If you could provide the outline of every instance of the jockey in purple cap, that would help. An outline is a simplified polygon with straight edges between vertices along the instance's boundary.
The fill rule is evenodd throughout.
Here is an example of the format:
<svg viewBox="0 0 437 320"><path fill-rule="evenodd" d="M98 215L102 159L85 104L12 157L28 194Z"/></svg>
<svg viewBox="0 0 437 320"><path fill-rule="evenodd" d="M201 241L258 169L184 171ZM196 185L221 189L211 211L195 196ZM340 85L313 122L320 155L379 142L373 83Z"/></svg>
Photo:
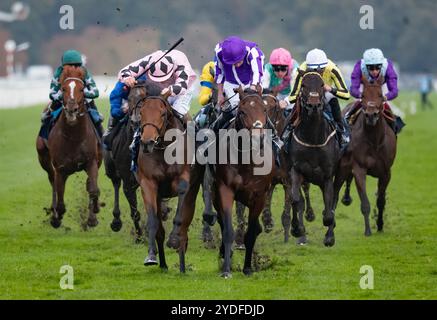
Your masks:
<svg viewBox="0 0 437 320"><path fill-rule="evenodd" d="M255 89L256 84L261 84L263 75L264 55L256 43L247 41L235 36L230 36L222 42L217 44L215 48L215 78L218 88L218 104L223 109L236 107L239 102L239 96L232 91L241 85L244 89L249 87ZM228 117L222 117L221 125L225 123L233 115L230 113L223 113ZM225 100L225 95L230 104L224 104Z"/></svg>

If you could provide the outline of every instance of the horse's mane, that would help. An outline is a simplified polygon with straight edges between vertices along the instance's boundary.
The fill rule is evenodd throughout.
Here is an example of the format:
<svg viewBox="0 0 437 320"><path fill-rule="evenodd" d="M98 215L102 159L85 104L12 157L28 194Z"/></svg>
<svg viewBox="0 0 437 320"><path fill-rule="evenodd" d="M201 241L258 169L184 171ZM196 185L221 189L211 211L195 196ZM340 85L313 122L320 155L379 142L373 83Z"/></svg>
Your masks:
<svg viewBox="0 0 437 320"><path fill-rule="evenodd" d="M147 95L148 96L160 96L160 94L162 90L164 87L161 85L157 83L150 80L138 80L136 86L142 86L146 89Z"/></svg>

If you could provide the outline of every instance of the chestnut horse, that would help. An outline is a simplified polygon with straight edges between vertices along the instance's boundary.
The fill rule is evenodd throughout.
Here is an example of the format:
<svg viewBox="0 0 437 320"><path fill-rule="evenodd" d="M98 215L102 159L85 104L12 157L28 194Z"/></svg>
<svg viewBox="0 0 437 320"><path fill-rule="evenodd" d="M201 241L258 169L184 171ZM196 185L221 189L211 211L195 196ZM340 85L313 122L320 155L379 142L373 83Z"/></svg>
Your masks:
<svg viewBox="0 0 437 320"><path fill-rule="evenodd" d="M138 164L137 179L140 185L145 208L147 212L148 218L147 226L148 230L148 243L149 247L148 254L144 262L145 266L158 264L156 257L157 252L159 255L159 262L160 268L165 270L168 268L165 260L164 245L165 231L162 222L161 200L177 196L179 199L177 211L178 212L186 191L188 187L190 175L190 162L187 156L190 148L184 148L184 162L172 164L167 162L165 157L166 149L171 143L164 140L166 132L171 129L178 129L181 133L184 129L181 123L173 114L172 108L167 100L170 92L163 96L148 96L138 105L140 108L140 128L141 140L138 158ZM173 144L181 143L177 139Z"/></svg>
<svg viewBox="0 0 437 320"><path fill-rule="evenodd" d="M87 225L94 228L98 223L96 215L99 211L99 204L98 200L100 191L97 184L98 176L98 171L102 161L102 149L101 144L95 132L94 126L87 110L84 94L84 83L85 73L83 68L74 66L65 66L60 79L63 96L63 109L56 123L50 133L46 144L41 137L37 138L36 145L39 161L43 169L48 172L48 177L52 187L51 224L54 228L60 227L63 216L66 211L64 199L65 184L68 176L76 172L85 170L88 176L86 186L89 196L89 214Z"/></svg>
<svg viewBox="0 0 437 320"><path fill-rule="evenodd" d="M270 186L272 177L271 171L262 175L254 175L254 168L258 166L253 162L253 157L250 157L250 161L247 165L240 162L236 164L222 163L216 164L212 172L214 179L212 190L214 206L218 213L218 220L222 233L222 243L220 249L220 254L224 261L222 268L222 277L229 277L231 273L231 248L234 238L232 223L232 211L234 201L238 201L249 207L248 228L244 238L246 250L243 272L247 275L252 274L252 258L253 248L257 237L262 230L259 221L259 216L264 208L266 196ZM179 250L181 272L185 272L185 253L188 242L188 229L194 215L195 207L195 201L199 187L203 179L204 167L196 163L191 172L191 182L179 213L175 216L174 226L169 238L168 245L173 248ZM240 88L236 90L240 97L237 114L234 122L230 125L229 129L234 129L237 133L241 130L248 130L252 136L259 135L264 135L267 124L266 107L262 98L262 89L259 85L257 92L249 91L245 92ZM266 158L273 165L273 154L263 147ZM230 151L226 136L223 135L224 141L217 141L217 145L223 145ZM242 158L242 152L238 150L238 159ZM217 156L219 151L217 147Z"/></svg>
<svg viewBox="0 0 437 320"><path fill-rule="evenodd" d="M335 226L334 197L333 182L340 158L340 150L339 143L335 140L336 131L325 118L323 113L325 105L324 92L324 82L319 72L309 72L299 71L302 76L302 84L295 107L300 112L298 122L290 138L290 151L288 160L291 165L293 219L299 213L299 219L292 221L292 235L300 237L299 243L306 243L305 229L303 222L303 199L300 189L304 181L318 185L323 193L324 206L323 217L323 225L328 227L324 241L325 246L333 246L335 242L334 230Z"/></svg>
<svg viewBox="0 0 437 320"><path fill-rule="evenodd" d="M391 177L391 166L393 165L396 154L396 146L397 140L394 132L385 119L384 108L384 101L382 89L383 81L382 77L372 82L363 77L362 80L364 85L362 98L361 102L361 107L357 113L351 117L351 141L346 152L341 160L335 183L335 204L337 204L339 192L345 180L347 181L346 191L342 201L348 206L352 200L350 196L350 184L354 176L357 189L361 202L361 211L364 217L365 227L365 236L371 236L371 230L369 221L370 205L366 192L366 174L378 179L377 202L378 213L377 222L377 231L383 231L383 213L385 208L386 198L386 190ZM349 105L342 112L347 113L353 105Z"/></svg>

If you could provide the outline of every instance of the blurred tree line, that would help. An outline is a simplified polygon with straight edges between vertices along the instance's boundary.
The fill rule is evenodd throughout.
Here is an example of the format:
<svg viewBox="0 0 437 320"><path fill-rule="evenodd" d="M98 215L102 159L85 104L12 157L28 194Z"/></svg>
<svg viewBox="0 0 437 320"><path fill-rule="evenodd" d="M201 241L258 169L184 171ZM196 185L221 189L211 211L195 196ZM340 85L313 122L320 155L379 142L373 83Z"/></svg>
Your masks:
<svg viewBox="0 0 437 320"><path fill-rule="evenodd" d="M298 61L302 61L309 49L316 47L324 49L334 61L359 59L366 48L380 47L388 57L396 61L403 71L420 72L437 71L437 40L437 20L434 16L437 11L437 0L370 0L366 1L350 0L274 0L268 1L246 0L193 0L189 1L149 0L144 1L132 0L75 0L70 2L51 0L22 0L30 5L31 13L27 20L7 24L0 22L0 30L9 32L17 42L30 41L29 60L31 64L40 63L58 64L61 51L74 46L86 53L94 73L114 73L128 63L158 48L165 48L183 35L185 39L180 49L186 52L194 67L200 68L202 64L213 58L215 44L226 36L234 34L259 43L267 58L273 48L281 46L289 48ZM69 3L74 9L74 30L61 30L59 26L59 7ZM374 30L361 30L359 22L362 16L358 10L364 3L374 7ZM14 0L2 0L0 10L7 11Z"/></svg>

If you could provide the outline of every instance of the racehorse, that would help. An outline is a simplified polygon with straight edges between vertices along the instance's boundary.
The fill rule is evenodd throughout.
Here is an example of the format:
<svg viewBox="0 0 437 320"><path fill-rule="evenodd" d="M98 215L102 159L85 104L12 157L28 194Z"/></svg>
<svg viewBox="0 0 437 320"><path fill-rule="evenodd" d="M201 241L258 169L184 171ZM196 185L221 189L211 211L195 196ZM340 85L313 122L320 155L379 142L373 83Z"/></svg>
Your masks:
<svg viewBox="0 0 437 320"><path fill-rule="evenodd" d="M136 178L131 170L131 157L129 147L133 139L134 132L139 125L139 119L132 117L128 114L123 120L119 122L118 128L114 128L115 135L112 141L112 146L111 151L104 149L104 161L106 174L111 180L114 190L114 197L113 220L111 223L111 229L115 232L121 231L122 225L121 214L119 204L119 189L123 181L123 191L130 207L131 217L133 221L135 229L135 238L136 242L141 242L143 233L140 224L140 213L137 207L137 202L136 191L139 187ZM130 112L149 95L159 95L161 91L161 87L152 82L138 81L136 85L131 89L128 98L128 104ZM165 221L169 210L163 201L162 210Z"/></svg>
<svg viewBox="0 0 437 320"><path fill-rule="evenodd" d="M266 195L270 186L272 175L271 171L263 175L254 175L254 169L255 165L251 156L249 164L239 164L220 163L215 165L212 171L214 179L212 189L214 206L218 213L218 220L222 233L222 243L220 249L220 254L224 261L222 268L222 277L228 277L232 274L230 269L231 249L234 238L232 223L232 209L234 201L239 201L249 207L248 228L244 238L246 250L243 272L247 275L252 273L251 263L254 244L258 235L262 231L258 219L264 206ZM193 217L195 208L194 201L203 179L204 166L194 165L190 175L191 182L181 207L180 214L176 215L173 228L167 244L171 247L179 250L181 272L185 272L185 253L188 243L187 231ZM266 107L262 98L262 88L258 85L258 91L254 92L250 90L243 92L241 87L236 90L240 97L237 114L229 129L234 129L238 132L243 129L248 130L252 136L257 134L263 135L267 126ZM218 145L224 144L229 151L229 146L226 141L217 141ZM270 158L267 154L267 161L273 162L273 157L270 152ZM241 150L237 150L239 157L243 156ZM268 154L267 148L263 147Z"/></svg>
<svg viewBox="0 0 437 320"><path fill-rule="evenodd" d="M139 108L141 141L138 157L138 164L137 179L140 185L145 208L148 216L148 255L144 262L145 266L158 264L156 258L157 250L159 255L159 264L161 269L168 269L165 259L164 246L165 231L162 222L162 212L160 204L162 199L178 196L178 213L189 183L190 173L190 162L187 156L191 149L184 143L184 162L172 164L165 160L165 149L169 146L170 142L166 142L164 137L167 131L171 129L178 129L181 133L184 129L182 124L173 114L172 108L167 100L171 92L166 93L168 94L155 96L148 96L135 108L134 113L138 112ZM174 143L181 143L177 139Z"/></svg>
<svg viewBox="0 0 437 320"><path fill-rule="evenodd" d="M86 224L92 228L98 224L96 215L99 211L99 189L97 183L98 171L102 161L102 148L86 106L84 94L84 83L85 73L83 68L74 66L64 66L60 80L63 97L63 108L59 117L48 137L47 144L39 135L36 142L39 161L43 169L48 173L48 177L52 187L51 224L54 228L60 227L63 216L66 211L64 200L65 186L68 176L76 172L84 170L88 175L86 186L89 196L89 216Z"/></svg>
<svg viewBox="0 0 437 320"><path fill-rule="evenodd" d="M282 148L280 154L280 166L275 162L273 170L273 177L271 187L267 195L265 206L262 213L262 222L264 226L264 230L267 234L272 231L274 223L271 210L271 201L276 184L282 184L284 191L284 207L281 217L284 233L284 242L288 242L289 238L291 222L291 181L289 181L289 173L290 167L287 163L286 154ZM279 106L279 102L275 94L270 90L264 88L262 96L267 108L268 121L272 130L275 130L277 136L281 136L286 124L286 117L283 111ZM244 212L245 208L242 204L237 202L236 206L236 210L238 226L236 232L236 249L244 249L244 233L245 225ZM311 204L309 194L309 184L305 182L301 185L305 196L305 217L308 222L314 221L315 217Z"/></svg>
<svg viewBox="0 0 437 320"><path fill-rule="evenodd" d="M291 163L292 199L293 219L298 212L299 218L292 221L292 235L299 237L298 243L306 243L305 229L302 216L303 212L303 199L300 190L301 186L304 181L318 185L323 193L324 206L323 217L323 224L328 227L324 241L325 246L333 246L335 242L334 230L335 226L334 197L333 181L340 157L339 143L335 140L336 131L324 116L324 82L319 72L309 72L299 71L302 77L302 84L295 107L299 115L298 121L290 137L290 149L287 160Z"/></svg>
<svg viewBox="0 0 437 320"><path fill-rule="evenodd" d="M350 118L351 122L351 141L345 154L341 159L339 169L335 181L335 204L337 204L339 192L345 180L347 181L346 190L342 202L346 205L350 205L352 199L350 196L350 184L354 176L357 189L361 202L361 211L363 215L365 224L365 236L371 236L371 230L369 221L370 205L366 192L366 174L378 179L377 202L378 213L377 222L377 231L383 231L383 214L386 202L386 190L391 178L391 166L393 165L396 154L396 146L397 140L393 130L386 121L387 116L384 112L384 101L382 87L384 81L382 76L375 81L369 82L364 76L362 79L364 85L362 99L354 103L361 103L361 109ZM345 115L354 104L350 104L342 111Z"/></svg>

